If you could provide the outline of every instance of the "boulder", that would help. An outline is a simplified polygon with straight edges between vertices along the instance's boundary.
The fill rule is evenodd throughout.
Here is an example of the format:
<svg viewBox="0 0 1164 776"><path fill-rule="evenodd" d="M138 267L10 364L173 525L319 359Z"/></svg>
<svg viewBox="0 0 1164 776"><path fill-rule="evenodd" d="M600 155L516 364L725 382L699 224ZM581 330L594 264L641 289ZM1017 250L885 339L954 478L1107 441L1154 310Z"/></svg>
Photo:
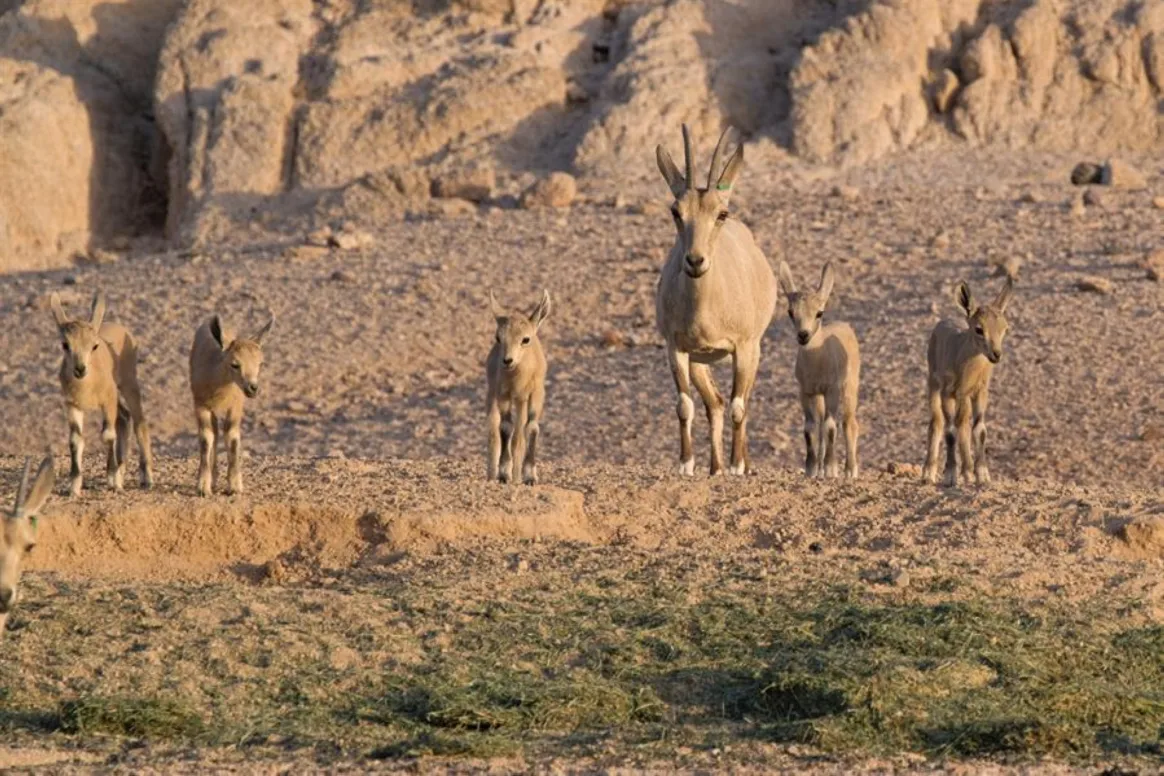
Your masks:
<svg viewBox="0 0 1164 776"><path fill-rule="evenodd" d="M527 209L546 208L568 208L573 202L577 194L577 183L573 176L564 172L555 172L538 181L525 192L521 201L522 206Z"/></svg>

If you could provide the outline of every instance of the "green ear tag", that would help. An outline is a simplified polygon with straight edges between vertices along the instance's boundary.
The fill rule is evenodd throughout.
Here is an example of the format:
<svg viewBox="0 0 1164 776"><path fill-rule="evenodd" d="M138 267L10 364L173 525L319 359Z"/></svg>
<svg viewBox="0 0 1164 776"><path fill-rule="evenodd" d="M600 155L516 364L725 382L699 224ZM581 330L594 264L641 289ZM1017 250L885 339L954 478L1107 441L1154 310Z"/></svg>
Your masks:
<svg viewBox="0 0 1164 776"><path fill-rule="evenodd" d="M38 519L35 515L29 518L30 524L35 531L37 529Z"/></svg>
<svg viewBox="0 0 1164 776"><path fill-rule="evenodd" d="M722 184L717 184L716 189L718 191L728 191L732 188L730 184L724 184L720 183Z"/></svg>

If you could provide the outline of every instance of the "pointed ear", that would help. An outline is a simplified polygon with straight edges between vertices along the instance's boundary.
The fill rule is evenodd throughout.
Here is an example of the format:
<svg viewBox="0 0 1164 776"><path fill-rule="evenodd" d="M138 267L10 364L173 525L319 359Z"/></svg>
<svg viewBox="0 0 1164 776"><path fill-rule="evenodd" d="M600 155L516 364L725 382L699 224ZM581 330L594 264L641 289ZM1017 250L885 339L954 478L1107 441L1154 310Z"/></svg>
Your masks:
<svg viewBox="0 0 1164 776"><path fill-rule="evenodd" d="M959 281L955 288L955 299L956 303L965 313L968 317L973 316L976 311L978 306L972 295L968 284L964 281Z"/></svg>
<svg viewBox="0 0 1164 776"><path fill-rule="evenodd" d="M272 327L275 319L273 314L271 314L266 324L257 332L253 338L253 341L258 344L261 344L262 340L268 334Z"/></svg>
<svg viewBox="0 0 1164 776"><path fill-rule="evenodd" d="M550 293L544 289L542 297L538 304L530 315L530 320L539 330L541 325L548 316L551 308Z"/></svg>
<svg viewBox="0 0 1164 776"><path fill-rule="evenodd" d="M32 518L36 516L41 510L51 494L55 483L55 470L52 458L50 454L42 460L32 485L19 509L21 516Z"/></svg>
<svg viewBox="0 0 1164 776"><path fill-rule="evenodd" d="M68 321L62 309L59 293L53 291L50 295L50 307L55 321L58 327L63 327Z"/></svg>
<svg viewBox="0 0 1164 776"><path fill-rule="evenodd" d="M823 268L817 293L822 297L822 304L827 302L832 292L835 280L835 274L830 261Z"/></svg>
<svg viewBox="0 0 1164 776"><path fill-rule="evenodd" d="M495 319L506 317L506 311L498 302L492 289L490 289L489 294L490 310Z"/></svg>
<svg viewBox="0 0 1164 776"><path fill-rule="evenodd" d="M736 181L743 168L744 160L744 148L741 144L729 160L718 180L715 187L721 198L726 201L730 199Z"/></svg>
<svg viewBox="0 0 1164 776"><path fill-rule="evenodd" d="M688 187L687 182L665 148L660 143L656 150L657 164L673 195L677 199L683 196Z"/></svg>
<svg viewBox="0 0 1164 776"><path fill-rule="evenodd" d="M10 517L18 517L21 513L21 508L25 500L25 495L27 491L31 463L30 459L26 458L20 482L17 491L12 512Z"/></svg>
<svg viewBox="0 0 1164 776"><path fill-rule="evenodd" d="M786 296L796 293L796 285L789 267L786 262L782 260L779 265L778 274L780 286Z"/></svg>
<svg viewBox="0 0 1164 776"><path fill-rule="evenodd" d="M999 312L1004 313L1013 293L1014 284L1012 278L1008 277L1004 286L1000 292L993 305Z"/></svg>
<svg viewBox="0 0 1164 776"><path fill-rule="evenodd" d="M209 320L209 327L211 335L224 351L227 346L224 340L223 327L219 316L216 314Z"/></svg>
<svg viewBox="0 0 1164 776"><path fill-rule="evenodd" d="M99 290L94 297L91 314L91 324L94 329L100 329L106 309L106 305L104 293Z"/></svg>

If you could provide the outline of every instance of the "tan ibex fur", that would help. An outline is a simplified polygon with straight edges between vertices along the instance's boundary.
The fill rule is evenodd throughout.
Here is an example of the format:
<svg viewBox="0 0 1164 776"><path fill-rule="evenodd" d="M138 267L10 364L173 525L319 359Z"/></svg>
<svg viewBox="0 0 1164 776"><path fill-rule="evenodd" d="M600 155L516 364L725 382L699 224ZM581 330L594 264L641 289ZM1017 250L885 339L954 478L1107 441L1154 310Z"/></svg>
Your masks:
<svg viewBox="0 0 1164 776"><path fill-rule="evenodd" d="M958 480L956 456L960 458L963 479L970 481L972 472L979 485L989 483L990 479L986 461L986 415L990 382L994 366L1001 360L1003 342L1008 328L1005 312L1013 292L1013 282L1009 278L995 301L982 307L978 305L965 282L958 282L954 299L966 315L967 327L945 319L938 323L931 333L928 346L928 387L930 416L928 452L922 475L930 483L936 482L942 434L945 430L947 453L944 484L954 487Z"/></svg>
<svg viewBox="0 0 1164 776"><path fill-rule="evenodd" d="M190 380L199 435L200 455L197 490L199 496L210 496L217 486L217 454L220 418L228 449L228 494L240 493L243 487L240 462L241 450L241 426L244 410L244 398L257 396L259 389L259 376L263 361L261 342L273 324L273 315L253 338L234 338L233 333L224 329L219 316L215 315L197 329L189 356Z"/></svg>
<svg viewBox="0 0 1164 776"><path fill-rule="evenodd" d="M143 489L152 487L152 455L148 424L145 418L137 372L137 348L131 333L120 324L103 322L105 307L104 295L100 291L95 295L90 321L69 320L62 309L59 294L53 293L50 298L52 312L60 333L64 355L60 369L60 381L67 408L70 432L71 476L70 492L75 497L81 493L83 483L82 462L84 449L83 428L85 412L100 410L103 418L102 436L107 448L107 472L110 485L117 490L122 490L124 466L128 445L129 425L132 420L138 443L140 459L140 479Z"/></svg>
<svg viewBox="0 0 1164 776"><path fill-rule="evenodd" d="M488 388L487 398L488 436L487 478L505 483L511 481L514 464L520 468L524 483L532 485L537 483L536 459L537 444L545 398L546 359L538 335L540 327L550 312L550 294L545 290L540 301L528 316L518 311L509 311L500 306L490 290L490 306L496 321L496 337L486 361Z"/></svg>
<svg viewBox="0 0 1164 776"><path fill-rule="evenodd" d="M746 225L730 216L728 206L733 187L743 167L743 145L738 147L717 179L716 174L730 129L723 133L714 152L706 188L696 188L689 128L683 126L686 173L680 172L662 145L657 148L657 164L675 199L671 211L677 231L676 241L662 270L656 297L657 326L665 341L672 373L679 396L677 408L680 427L680 474L691 475L695 471L691 431L695 407L689 391L692 383L703 399L710 428L711 455L710 472L714 475L723 471L723 399L714 382L709 365L731 356L733 364L732 408L733 436L730 472L743 475L749 470L746 429L748 403L754 386L761 353L761 340L773 317L778 293L776 278Z"/></svg>
<svg viewBox="0 0 1164 776"><path fill-rule="evenodd" d="M22 561L36 544L37 530L37 516L52 492L55 481L55 473L52 456L46 456L41 463L31 488L27 487L31 462L26 460L21 480L12 511L5 516L0 547L0 638L3 634L8 616L19 599L18 587Z"/></svg>
<svg viewBox="0 0 1164 776"><path fill-rule="evenodd" d="M788 298L789 315L795 328L800 349L796 361L795 374L800 386L800 396L805 418L804 433L806 448L805 473L810 476L838 477L835 449L839 418L845 435L846 453L845 477L856 478L859 472L857 448L859 429L857 416L860 373L860 359L858 342L852 329L847 323L837 322L821 325L824 311L834 285L834 273L830 263L824 266L817 291L798 292L788 265L781 261L779 269L780 284Z"/></svg>

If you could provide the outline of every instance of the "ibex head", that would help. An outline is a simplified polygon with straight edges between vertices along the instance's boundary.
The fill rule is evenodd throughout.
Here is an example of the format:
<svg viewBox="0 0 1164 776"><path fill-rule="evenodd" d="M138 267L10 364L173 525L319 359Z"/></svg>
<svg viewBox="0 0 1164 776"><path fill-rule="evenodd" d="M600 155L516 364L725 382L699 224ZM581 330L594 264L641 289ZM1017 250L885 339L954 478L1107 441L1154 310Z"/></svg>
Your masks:
<svg viewBox="0 0 1164 776"><path fill-rule="evenodd" d="M519 312L508 311L498 303L492 290L489 291L490 308L496 322L496 340L503 366L507 370L517 369L528 347L536 340L538 331L550 311L550 296L548 290L544 290L541 299L532 312L527 315Z"/></svg>
<svg viewBox="0 0 1164 776"><path fill-rule="evenodd" d="M262 341L273 325L274 315L270 316L268 322L251 338L240 337L228 342L220 316L216 315L210 320L210 333L224 352L224 369L227 370L229 380L235 383L249 399L255 397L260 390L259 375L263 364Z"/></svg>
<svg viewBox="0 0 1164 776"><path fill-rule="evenodd" d="M972 337L979 350L991 363L996 364L1001 360L1003 343L1008 327L1005 312L1013 292L1013 279L1007 278L1006 283L994 301L984 306L979 306L966 282L960 280L955 289L955 301L966 314Z"/></svg>
<svg viewBox="0 0 1164 776"><path fill-rule="evenodd" d="M700 278L711 269L714 246L720 230L729 217L728 207L733 187L743 167L743 146L739 145L717 178L716 175L731 128L725 129L714 152L705 188L696 188L694 182L694 163L689 129L685 124L682 128L685 157L685 173L681 173L662 144L657 147L657 163L675 198L671 211L684 251L684 271L692 279Z"/></svg>
<svg viewBox="0 0 1164 776"><path fill-rule="evenodd" d="M26 461L13 509L4 518L3 529L0 533L0 636L2 636L7 617L19 599L18 586L22 562L35 545L37 532L37 515L50 495L55 482L55 472L51 456L46 456L40 465L31 487L29 485L30 461Z"/></svg>
<svg viewBox="0 0 1164 776"><path fill-rule="evenodd" d="M823 315L834 285L834 273L831 263L826 263L823 269L818 287L815 291L798 291L789 267L785 262L781 261L779 268L779 283L788 300L789 316L794 325L798 341L801 346L807 345L819 330L822 323Z"/></svg>
<svg viewBox="0 0 1164 776"><path fill-rule="evenodd" d="M62 309L59 295L54 292L50 297L50 304L54 319L59 329L66 368L66 374L71 374L74 379L81 380L85 378L89 371L90 360L102 343L100 332L106 305L103 293L98 290L93 300L90 321L69 320Z"/></svg>

